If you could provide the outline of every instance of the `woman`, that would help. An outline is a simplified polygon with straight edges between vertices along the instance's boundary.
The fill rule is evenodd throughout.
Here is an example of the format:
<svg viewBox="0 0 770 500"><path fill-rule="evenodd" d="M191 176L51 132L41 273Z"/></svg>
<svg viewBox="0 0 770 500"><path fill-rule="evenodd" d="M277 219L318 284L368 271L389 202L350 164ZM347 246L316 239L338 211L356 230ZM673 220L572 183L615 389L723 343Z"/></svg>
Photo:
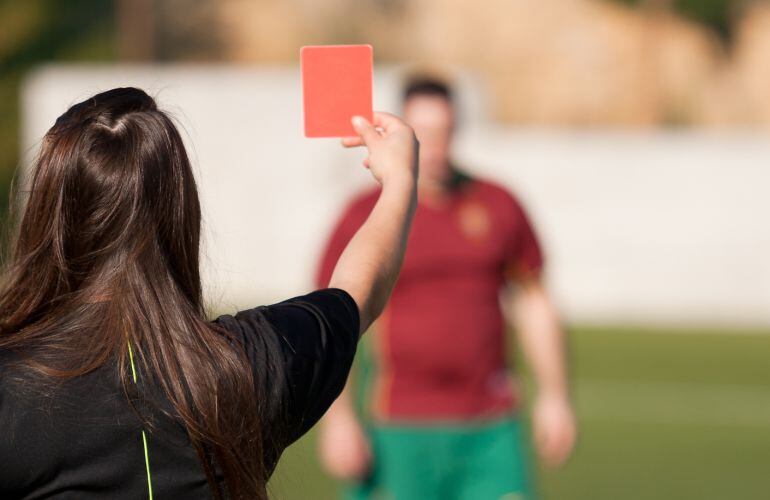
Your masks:
<svg viewBox="0 0 770 500"><path fill-rule="evenodd" d="M381 312L397 277L415 204L417 142L411 129L395 116L375 113L374 125L359 117L353 120L358 137L343 139L344 147L367 146L369 155L365 163L382 186L380 201L338 261L329 289L208 322L203 313L199 272L200 209L195 183L181 138L169 117L141 89L123 88L101 93L68 109L46 135L30 181L24 210L0 293L0 498L32 498L54 496L66 498L266 498L266 484L283 449L309 429L342 390L359 336Z"/></svg>

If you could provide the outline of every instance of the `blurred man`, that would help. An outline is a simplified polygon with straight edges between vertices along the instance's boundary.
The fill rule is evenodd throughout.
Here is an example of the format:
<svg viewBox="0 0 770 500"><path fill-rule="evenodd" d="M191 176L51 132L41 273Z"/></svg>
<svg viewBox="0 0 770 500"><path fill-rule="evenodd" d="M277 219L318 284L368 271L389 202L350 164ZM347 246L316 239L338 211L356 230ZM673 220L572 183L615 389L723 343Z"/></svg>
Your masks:
<svg viewBox="0 0 770 500"><path fill-rule="evenodd" d="M538 241L521 205L503 187L468 176L454 167L449 155L456 116L449 87L440 81L422 79L411 82L404 91L403 117L414 128L420 143L419 204L412 228L403 269L391 299L372 335L373 380L363 382L367 403L357 409L349 386L331 409L321 425L319 445L322 463L331 474L350 483L349 498L472 500L532 498L526 459L527 444L521 434L518 411L521 403L506 363L505 326L500 299L501 291L510 307L521 347L538 385L532 419L535 447L546 465L559 465L569 457L577 433L568 391L562 330L556 313L542 282L543 259ZM319 285L326 285L339 254L373 207L378 193L369 191L353 201L337 224L323 255L318 275Z"/></svg>

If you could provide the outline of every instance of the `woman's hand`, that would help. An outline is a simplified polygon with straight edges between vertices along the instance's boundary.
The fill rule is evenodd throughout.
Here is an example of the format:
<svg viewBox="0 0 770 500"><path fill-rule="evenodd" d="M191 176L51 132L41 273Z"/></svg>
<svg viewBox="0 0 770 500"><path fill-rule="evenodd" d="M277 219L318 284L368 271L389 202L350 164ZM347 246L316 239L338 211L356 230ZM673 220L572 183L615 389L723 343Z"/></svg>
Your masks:
<svg viewBox="0 0 770 500"><path fill-rule="evenodd" d="M353 117L352 122L354 128L359 135L358 137L347 137L342 139L343 146L348 147L366 146L369 154L363 163L370 170L377 181L384 185L393 180L403 179L408 176L409 180L415 181L418 172L417 165L419 145L413 130L407 124L397 117L388 113L374 112L374 124L368 122L365 118L358 116Z"/></svg>

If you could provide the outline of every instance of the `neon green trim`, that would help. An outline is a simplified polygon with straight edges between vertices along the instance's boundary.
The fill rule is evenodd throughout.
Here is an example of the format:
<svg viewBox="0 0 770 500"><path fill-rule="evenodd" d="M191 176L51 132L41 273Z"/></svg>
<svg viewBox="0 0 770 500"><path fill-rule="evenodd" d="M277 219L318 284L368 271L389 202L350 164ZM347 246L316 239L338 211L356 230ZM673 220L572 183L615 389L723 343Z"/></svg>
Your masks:
<svg viewBox="0 0 770 500"><path fill-rule="evenodd" d="M152 485L149 461L149 457L147 440L145 431L142 429L142 436L147 479L149 499L153 500L153 496ZM131 345L129 340L128 345L128 349L129 357L133 380L136 385L137 382L137 377L136 373Z"/></svg>
<svg viewBox="0 0 770 500"><path fill-rule="evenodd" d="M137 378L134 363L133 354L130 342L129 340L128 345L128 351L130 360L130 364L132 372L133 381L136 385L137 381Z"/></svg>
<svg viewBox="0 0 770 500"><path fill-rule="evenodd" d="M142 430L142 435L143 441L146 470L148 487L149 499L153 500L153 493L152 486L150 469L148 451L148 447L145 430Z"/></svg>

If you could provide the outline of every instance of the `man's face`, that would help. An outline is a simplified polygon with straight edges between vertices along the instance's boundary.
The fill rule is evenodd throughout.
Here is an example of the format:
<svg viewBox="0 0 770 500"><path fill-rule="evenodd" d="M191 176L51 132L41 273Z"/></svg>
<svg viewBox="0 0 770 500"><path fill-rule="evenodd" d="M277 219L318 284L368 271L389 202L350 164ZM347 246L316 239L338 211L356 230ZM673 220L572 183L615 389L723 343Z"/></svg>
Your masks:
<svg viewBox="0 0 770 500"><path fill-rule="evenodd" d="M416 95L408 99L404 105L404 119L413 128L420 143L419 159L420 177L425 181L444 184L448 181L450 174L449 158L454 121L454 115L451 103L441 96L425 95Z"/></svg>

